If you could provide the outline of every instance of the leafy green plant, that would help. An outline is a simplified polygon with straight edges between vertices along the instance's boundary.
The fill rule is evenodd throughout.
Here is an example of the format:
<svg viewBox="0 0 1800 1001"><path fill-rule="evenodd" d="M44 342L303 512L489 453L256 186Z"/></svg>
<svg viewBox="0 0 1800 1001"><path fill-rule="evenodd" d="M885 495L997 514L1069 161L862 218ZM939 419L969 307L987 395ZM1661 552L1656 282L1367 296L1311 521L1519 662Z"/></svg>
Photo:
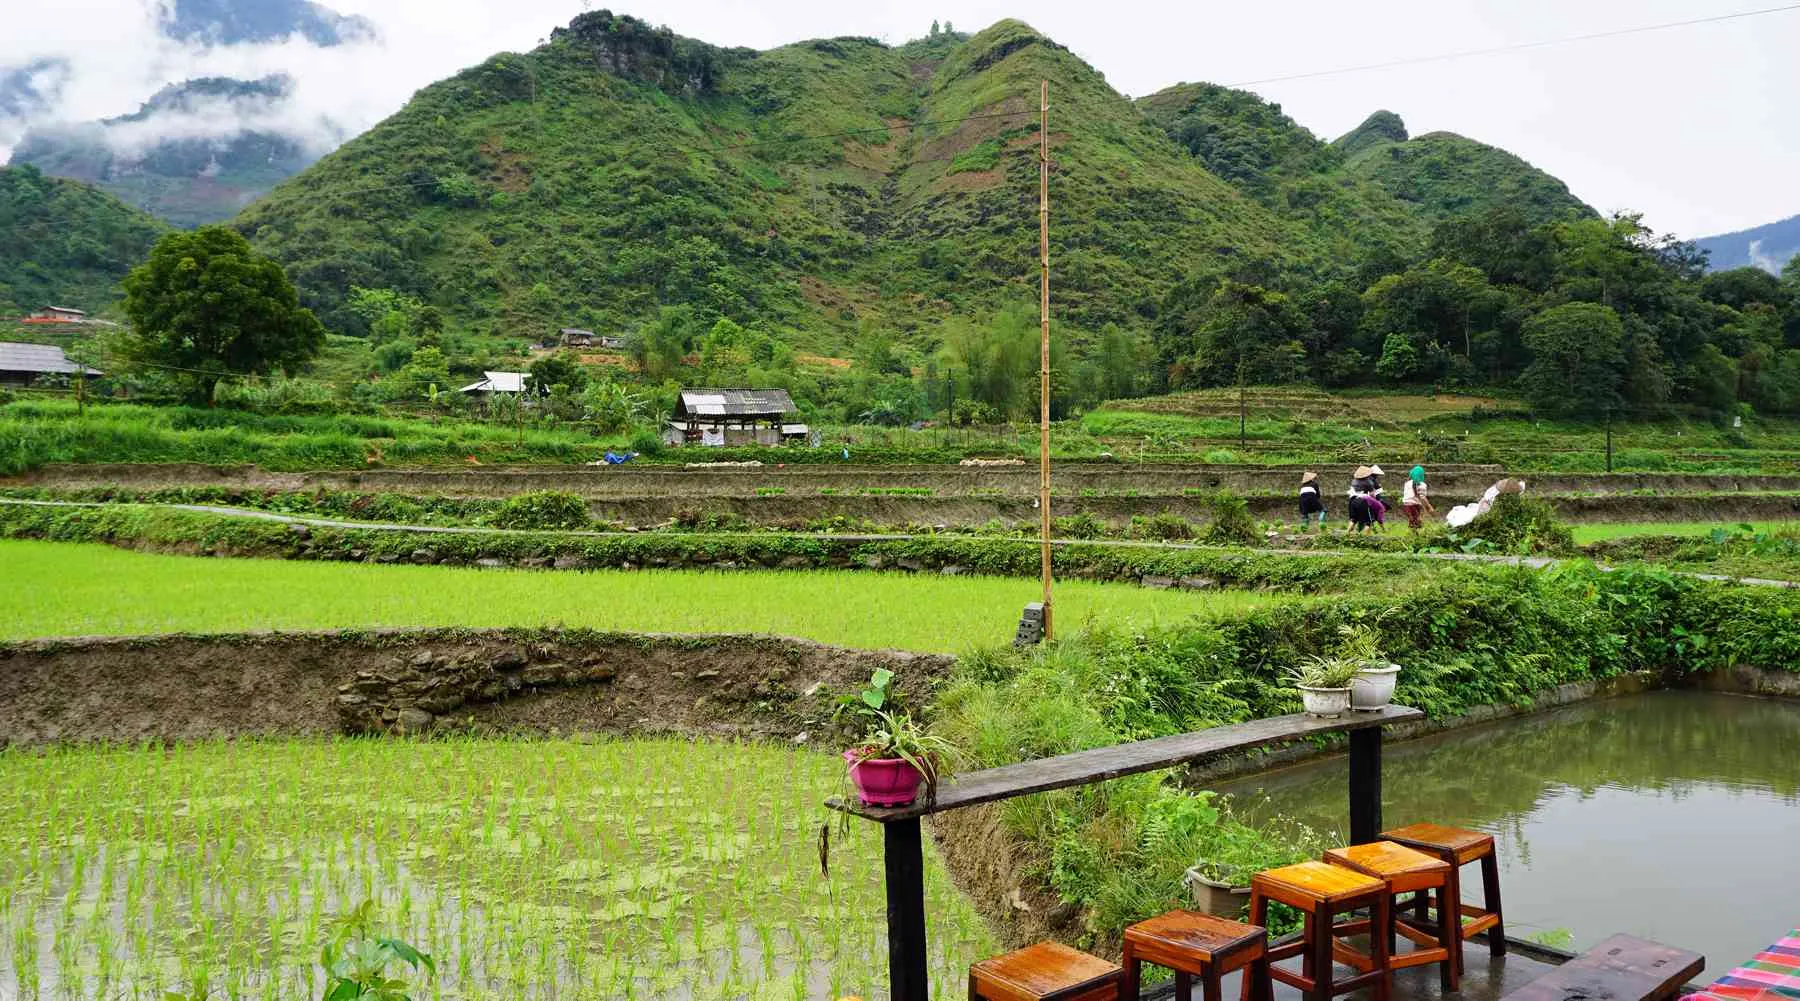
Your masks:
<svg viewBox="0 0 1800 1001"><path fill-rule="evenodd" d="M398 962L417 972L435 973L435 964L431 956L400 940L379 934L372 915L373 900L367 900L340 919L331 940L322 948L320 962L326 973L326 983L322 1001L411 1001L408 980L388 975L389 968Z"/></svg>
<svg viewBox="0 0 1800 1001"><path fill-rule="evenodd" d="M496 509L483 517L480 522L485 526L519 530L577 530L591 527L592 520L585 501L573 493L561 491L533 491L510 497Z"/></svg>
<svg viewBox="0 0 1800 1001"><path fill-rule="evenodd" d="M1222 490L1213 494L1205 504L1210 522L1203 537L1208 542L1224 545L1253 545L1261 541L1261 534L1257 523L1244 498L1229 491Z"/></svg>
<svg viewBox="0 0 1800 1001"><path fill-rule="evenodd" d="M1297 665L1288 669L1285 676L1298 687L1328 689L1348 688L1356 674L1368 662L1346 656L1313 655L1307 658Z"/></svg>

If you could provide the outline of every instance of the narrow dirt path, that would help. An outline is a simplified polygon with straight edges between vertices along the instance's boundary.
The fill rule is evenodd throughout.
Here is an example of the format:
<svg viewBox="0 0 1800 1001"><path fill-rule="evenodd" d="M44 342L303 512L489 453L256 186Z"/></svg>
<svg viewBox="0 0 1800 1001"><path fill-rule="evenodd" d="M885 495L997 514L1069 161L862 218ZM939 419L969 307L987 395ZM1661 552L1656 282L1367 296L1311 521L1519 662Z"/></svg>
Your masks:
<svg viewBox="0 0 1800 1001"><path fill-rule="evenodd" d="M342 520L292 515L231 506L184 504L165 504L52 501L0 498L0 504L45 507L76 508L124 507L170 509L235 518L329 528L435 534L494 535L547 535L600 538L641 536L647 533L581 530L524 530L467 526L435 526ZM1540 570L1560 562L1557 558L1485 554L1416 552L1412 553L1376 553L1380 555L1409 555L1417 558L1443 561L1522 566ZM843 540L855 542L905 541L947 537L899 533L821 533L711 532L696 534L725 538L752 538L780 534L790 537ZM1095 539L1058 539L1052 541L1052 547L1091 546L1169 550L1208 550L1232 553L1235 548L1192 543ZM1682 571L1670 571L1678 575L1706 581L1784 588L1800 588L1800 582ZM1258 553L1301 557L1352 556L1373 552L1366 550L1270 548L1254 550ZM1612 566L1597 564L1604 571L1614 570Z"/></svg>

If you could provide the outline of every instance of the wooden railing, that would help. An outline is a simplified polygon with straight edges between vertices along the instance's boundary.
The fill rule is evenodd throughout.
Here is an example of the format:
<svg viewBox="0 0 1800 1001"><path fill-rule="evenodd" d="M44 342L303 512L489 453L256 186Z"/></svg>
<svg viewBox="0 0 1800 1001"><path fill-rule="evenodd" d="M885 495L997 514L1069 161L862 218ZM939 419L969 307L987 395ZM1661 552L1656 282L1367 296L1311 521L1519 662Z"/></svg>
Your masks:
<svg viewBox="0 0 1800 1001"><path fill-rule="evenodd" d="M1090 784L1137 773L1188 764L1225 754L1337 732L1349 733L1349 828L1352 844L1372 841L1381 829L1381 734L1386 725L1424 718L1418 709L1393 705L1377 711L1347 713L1333 720L1301 715L1283 716L1057 756L963 774L942 782L933 799L898 808L874 807L832 799L827 806L883 825L891 1001L927 1001L929 995L925 922L921 817L928 815L1051 790Z"/></svg>

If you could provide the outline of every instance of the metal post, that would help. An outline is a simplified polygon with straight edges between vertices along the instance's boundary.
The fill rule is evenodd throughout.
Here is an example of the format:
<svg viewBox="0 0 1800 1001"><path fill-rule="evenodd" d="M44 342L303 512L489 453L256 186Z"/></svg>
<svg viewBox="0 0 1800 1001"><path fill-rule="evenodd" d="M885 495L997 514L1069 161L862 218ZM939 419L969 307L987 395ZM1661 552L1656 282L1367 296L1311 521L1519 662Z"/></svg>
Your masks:
<svg viewBox="0 0 1800 1001"><path fill-rule="evenodd" d="M1050 327L1049 298L1050 265L1048 246L1049 209L1048 196L1048 82L1041 80L1040 121L1040 263L1041 272L1040 295L1040 482L1039 489L1041 566L1044 639L1052 639L1053 627L1050 485L1049 439L1050 409Z"/></svg>
<svg viewBox="0 0 1800 1001"><path fill-rule="evenodd" d="M1247 447L1247 405L1245 395L1242 366L1240 361L1239 380L1240 430L1240 450Z"/></svg>
<svg viewBox="0 0 1800 1001"><path fill-rule="evenodd" d="M890 1001L928 1001L929 990L924 900L923 867L920 819L912 818L883 824L889 955Z"/></svg>
<svg viewBox="0 0 1800 1001"><path fill-rule="evenodd" d="M1363 844L1375 841L1382 827L1381 755L1382 729L1379 725L1351 731L1349 737L1349 828L1351 844Z"/></svg>

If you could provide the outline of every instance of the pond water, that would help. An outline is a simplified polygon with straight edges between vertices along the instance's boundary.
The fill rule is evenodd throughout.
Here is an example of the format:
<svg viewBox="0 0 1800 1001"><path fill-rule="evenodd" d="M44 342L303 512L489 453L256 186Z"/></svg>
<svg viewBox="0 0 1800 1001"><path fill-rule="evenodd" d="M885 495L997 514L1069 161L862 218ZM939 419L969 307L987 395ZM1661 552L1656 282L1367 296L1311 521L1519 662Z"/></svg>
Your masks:
<svg viewBox="0 0 1800 1001"><path fill-rule="evenodd" d="M1383 825L1434 821L1477 829L1496 836L1508 934L1584 950L1614 932L1627 932L1704 953L1709 982L1800 923L1800 703L1699 692L1659 692L1588 703L1515 720L1385 746ZM1347 825L1346 762L1340 757L1221 785L1243 805L1296 817L1323 830L1343 831Z"/></svg>

